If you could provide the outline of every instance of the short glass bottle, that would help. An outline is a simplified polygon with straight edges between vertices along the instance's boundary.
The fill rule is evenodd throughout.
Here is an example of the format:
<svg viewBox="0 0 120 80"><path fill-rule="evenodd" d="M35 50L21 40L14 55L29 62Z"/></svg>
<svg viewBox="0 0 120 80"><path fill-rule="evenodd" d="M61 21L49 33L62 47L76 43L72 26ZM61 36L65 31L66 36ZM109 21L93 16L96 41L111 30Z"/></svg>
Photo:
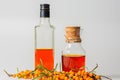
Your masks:
<svg viewBox="0 0 120 80"><path fill-rule="evenodd" d="M65 71L73 70L76 71L80 69L84 69L83 68L85 65L85 52L81 45L80 31L80 27L78 26L69 26L71 27L66 27L66 35L65 33L66 41L66 46L62 53L62 70Z"/></svg>

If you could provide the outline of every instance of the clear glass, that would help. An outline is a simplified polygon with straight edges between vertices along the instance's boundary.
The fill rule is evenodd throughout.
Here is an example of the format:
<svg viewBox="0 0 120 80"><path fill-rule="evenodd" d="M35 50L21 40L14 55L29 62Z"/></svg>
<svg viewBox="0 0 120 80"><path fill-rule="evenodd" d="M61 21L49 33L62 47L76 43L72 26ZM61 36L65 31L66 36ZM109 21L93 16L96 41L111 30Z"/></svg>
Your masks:
<svg viewBox="0 0 120 80"><path fill-rule="evenodd" d="M73 42L71 43L67 43L64 50L63 49L63 54L79 54L84 55L85 54L85 50L82 48L81 43L77 42Z"/></svg>
<svg viewBox="0 0 120 80"><path fill-rule="evenodd" d="M85 51L82 47L80 42L69 42L71 43L67 43L65 48L62 53L62 70L64 71L68 71L72 69L75 71L78 71L76 70L80 69L85 66Z"/></svg>
<svg viewBox="0 0 120 80"><path fill-rule="evenodd" d="M40 18L40 25L36 26L35 27L35 67L40 64L40 60L42 60L43 65L47 68L51 70L52 69L54 68L54 27L50 25L50 19L48 18L43 17L45 18Z"/></svg>
<svg viewBox="0 0 120 80"><path fill-rule="evenodd" d="M53 26L50 25L50 23L49 18L41 18L40 21L40 25L35 26L35 48L54 48L54 30Z"/></svg>

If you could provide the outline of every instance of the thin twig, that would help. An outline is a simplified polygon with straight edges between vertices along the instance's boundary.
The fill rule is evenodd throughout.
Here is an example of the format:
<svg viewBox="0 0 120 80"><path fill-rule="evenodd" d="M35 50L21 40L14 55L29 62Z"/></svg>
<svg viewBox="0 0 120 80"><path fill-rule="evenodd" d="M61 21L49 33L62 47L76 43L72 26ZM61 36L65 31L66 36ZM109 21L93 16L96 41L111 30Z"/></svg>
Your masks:
<svg viewBox="0 0 120 80"><path fill-rule="evenodd" d="M112 80L112 79L106 76L102 75L100 75L100 76L110 80Z"/></svg>
<svg viewBox="0 0 120 80"><path fill-rule="evenodd" d="M5 69L4 71L9 77L13 76L13 74L9 74Z"/></svg>
<svg viewBox="0 0 120 80"><path fill-rule="evenodd" d="M97 66L90 71L91 72L95 71L95 70L98 66L98 64L95 65Z"/></svg>

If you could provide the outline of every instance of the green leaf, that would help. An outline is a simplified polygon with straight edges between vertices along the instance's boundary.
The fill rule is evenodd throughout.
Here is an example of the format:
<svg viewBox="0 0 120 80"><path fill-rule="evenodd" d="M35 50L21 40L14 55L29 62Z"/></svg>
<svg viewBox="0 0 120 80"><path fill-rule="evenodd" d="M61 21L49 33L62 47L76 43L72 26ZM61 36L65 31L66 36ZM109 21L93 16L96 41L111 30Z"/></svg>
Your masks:
<svg viewBox="0 0 120 80"><path fill-rule="evenodd" d="M57 68L58 64L58 62L53 70L54 72Z"/></svg>

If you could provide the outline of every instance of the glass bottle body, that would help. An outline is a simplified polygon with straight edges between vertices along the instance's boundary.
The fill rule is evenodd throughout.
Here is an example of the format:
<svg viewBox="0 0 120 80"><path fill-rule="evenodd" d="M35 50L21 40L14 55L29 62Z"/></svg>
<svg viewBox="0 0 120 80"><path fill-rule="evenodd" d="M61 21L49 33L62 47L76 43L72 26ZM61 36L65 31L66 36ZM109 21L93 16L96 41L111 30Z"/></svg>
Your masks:
<svg viewBox="0 0 120 80"><path fill-rule="evenodd" d="M40 59L42 61L43 65L47 68L51 70L54 68L54 29L50 24L49 18L40 18L40 25L35 27L35 67L37 67L40 63Z"/></svg>
<svg viewBox="0 0 120 80"><path fill-rule="evenodd" d="M72 70L76 71L80 69L85 66L85 52L81 45L81 43L75 42L71 43L67 43L67 44L64 50L63 49L62 58L62 70L64 71L68 71L72 69Z"/></svg>
<svg viewBox="0 0 120 80"><path fill-rule="evenodd" d="M65 71L73 70L76 71L80 69L85 66L85 52L81 45L80 31L80 27L78 26L68 26L70 27L66 27L66 36L65 34L66 39L66 43L67 43L65 48L62 53L62 70Z"/></svg>

